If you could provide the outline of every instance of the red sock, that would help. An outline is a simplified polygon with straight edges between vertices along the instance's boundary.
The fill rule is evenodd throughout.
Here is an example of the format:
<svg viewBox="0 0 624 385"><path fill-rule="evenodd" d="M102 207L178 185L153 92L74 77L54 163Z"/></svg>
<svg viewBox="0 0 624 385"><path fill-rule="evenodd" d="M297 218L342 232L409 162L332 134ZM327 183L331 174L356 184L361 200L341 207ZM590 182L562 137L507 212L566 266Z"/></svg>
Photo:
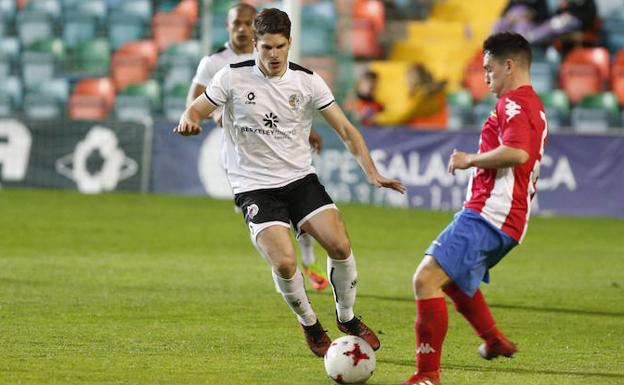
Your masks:
<svg viewBox="0 0 624 385"><path fill-rule="evenodd" d="M448 326L448 315L447 306L443 298L431 298L429 299L417 300L417 319L415 324L416 338L416 353L417 369L418 373L431 372L438 372L440 368L440 362L442 347L446 334Z"/></svg>
<svg viewBox="0 0 624 385"><path fill-rule="evenodd" d="M451 298L457 311L461 313L467 321L471 324L478 336L487 341L491 341L500 333L496 327L495 322L488 306L479 288L472 298L466 295L456 284L452 283L442 290Z"/></svg>

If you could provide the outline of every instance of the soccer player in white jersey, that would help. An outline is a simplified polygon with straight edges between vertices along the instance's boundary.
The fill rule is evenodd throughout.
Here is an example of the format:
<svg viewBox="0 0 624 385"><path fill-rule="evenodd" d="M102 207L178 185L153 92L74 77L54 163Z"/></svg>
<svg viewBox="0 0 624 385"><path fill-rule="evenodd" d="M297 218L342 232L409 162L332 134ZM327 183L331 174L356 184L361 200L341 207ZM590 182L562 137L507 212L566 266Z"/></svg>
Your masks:
<svg viewBox="0 0 624 385"><path fill-rule="evenodd" d="M516 346L499 330L479 288L481 281L489 282L489 270L523 239L527 229L531 201L535 193L535 189L547 134L547 123L543 105L531 85L530 75L531 53L530 45L521 35L506 32L490 36L483 44L485 79L492 93L498 97L495 110L482 126L478 153L452 152L448 167L449 172L454 174L455 170L473 168L463 209L429 247L413 278L417 309L417 319L415 324L417 371L402 385L440 385L440 362L442 347L448 326L448 315L444 295L448 295L456 308L471 325L483 342L478 351L482 357L489 360L499 356L510 357L517 351Z"/></svg>
<svg viewBox="0 0 624 385"><path fill-rule="evenodd" d="M357 160L371 185L392 189L404 193L406 188L397 180L389 180L378 173L362 135L347 119L327 86L320 76L296 64L287 62L290 45L290 21L287 14L274 8L261 11L254 20L254 45L257 52L257 59L231 65L219 71L202 96L198 97L184 113L174 132L184 135L198 134L201 130L200 122L220 106L224 106L223 123L226 136L227 174L239 205L243 211L253 243L271 266L273 278L286 302L302 326L308 345L315 355L322 357L332 343L313 310L306 294L302 275L298 270L289 231L291 222L298 233L305 232L313 236L328 253L327 269L335 300L337 328L343 332L364 338L375 350L381 346L378 337L354 314L357 280L356 264L345 227L337 208L319 181L312 164L307 141L315 110L319 110L324 118L334 129Z"/></svg>
<svg viewBox="0 0 624 385"><path fill-rule="evenodd" d="M254 59L253 34L252 23L257 11L252 5L241 3L232 6L228 11L227 23L226 27L229 37L225 45L212 54L203 58L199 64L187 95L187 108L198 96L202 95L216 73L225 66L235 63ZM318 291L324 290L329 284L324 271L316 262L313 239L309 234L303 233L297 239L300 247L304 272L314 289ZM310 133L309 141L314 151L320 152L322 145L322 138L313 128ZM211 114L215 122L221 127L221 107Z"/></svg>

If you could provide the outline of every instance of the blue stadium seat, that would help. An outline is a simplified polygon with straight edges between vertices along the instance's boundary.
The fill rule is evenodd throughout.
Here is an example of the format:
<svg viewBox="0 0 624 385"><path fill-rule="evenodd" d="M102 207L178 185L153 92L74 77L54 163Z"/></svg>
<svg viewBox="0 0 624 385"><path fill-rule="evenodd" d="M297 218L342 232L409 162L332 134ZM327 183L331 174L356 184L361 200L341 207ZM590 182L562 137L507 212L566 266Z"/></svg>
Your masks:
<svg viewBox="0 0 624 385"><path fill-rule="evenodd" d="M611 54L615 54L619 50L624 48L624 16L620 17L614 17L606 18L602 20L602 30L603 36L605 43Z"/></svg>
<svg viewBox="0 0 624 385"><path fill-rule="evenodd" d="M2 81L2 87L0 87L0 116L3 117L11 116L22 107L23 92L22 83L19 77L13 76L7 78Z"/></svg>
<svg viewBox="0 0 624 385"><path fill-rule="evenodd" d="M55 77L61 66L64 61L65 54L62 41L58 38L52 38L38 41L30 44L22 54L21 59L23 81L25 89L30 89L34 87L39 87L41 83L49 80Z"/></svg>
<svg viewBox="0 0 624 385"><path fill-rule="evenodd" d="M158 113L162 110L161 93L160 86L156 80L151 79L146 82L138 84L132 84L127 86L122 92L117 94L115 105L115 115L117 119L125 121L132 121L146 123L146 117L151 117L154 113Z"/></svg>
<svg viewBox="0 0 624 385"><path fill-rule="evenodd" d="M69 49L74 48L79 43L93 39L96 35L97 20L95 16L89 13L78 10L70 10L64 13L64 19L62 36L65 46Z"/></svg>
<svg viewBox="0 0 624 385"><path fill-rule="evenodd" d="M549 91L557 87L555 74L554 74L551 66L548 62L544 61L534 61L531 65L530 73L533 87L537 93L541 93Z"/></svg>
<svg viewBox="0 0 624 385"><path fill-rule="evenodd" d="M186 98L190 83L181 83L175 85L169 89L166 89L164 93L163 104L163 111L166 118L171 121L178 121L186 108Z"/></svg>
<svg viewBox="0 0 624 385"><path fill-rule="evenodd" d="M558 89L554 90L546 91L539 94L541 100L544 106L548 122L549 130L554 131L560 131L569 126L570 108L570 103L566 94L563 90Z"/></svg>
<svg viewBox="0 0 624 385"><path fill-rule="evenodd" d="M494 111L497 100L495 96L490 93L488 93L483 99L476 104L473 111L475 127L480 129L493 111Z"/></svg>
<svg viewBox="0 0 624 385"><path fill-rule="evenodd" d="M6 78L14 72L17 67L17 63L19 58L20 52L20 47L18 39L15 37L0 37L0 79Z"/></svg>
<svg viewBox="0 0 624 385"><path fill-rule="evenodd" d="M18 36L22 44L26 46L38 40L45 39L53 36L54 27L52 17L44 12L37 10L23 10L18 13L16 21L16 27Z"/></svg>
<svg viewBox="0 0 624 385"><path fill-rule="evenodd" d="M125 13L121 11L114 11L109 15L108 28L108 37L111 47L115 50L122 46L129 41L142 40L148 36L148 24L143 17L138 15Z"/></svg>
<svg viewBox="0 0 624 385"><path fill-rule="evenodd" d="M69 82L64 78L55 78L41 83L35 90L27 91L24 98L24 113L28 118L41 120L62 118L65 114L69 93Z"/></svg>
<svg viewBox="0 0 624 385"><path fill-rule="evenodd" d="M34 1L29 1L24 8L26 10L40 12L44 13L50 17L55 23L60 21L62 10L62 6L59 0L38 0Z"/></svg>
<svg viewBox="0 0 624 385"><path fill-rule="evenodd" d="M161 54L158 63L160 76L165 80L167 88L176 84L183 83L190 83L195 73L198 64L202 57L202 51L201 42L197 40L188 40L188 41L173 43L165 52Z"/></svg>
<svg viewBox="0 0 624 385"><path fill-rule="evenodd" d="M0 37L8 34L8 31L15 20L16 12L15 0L0 0Z"/></svg>

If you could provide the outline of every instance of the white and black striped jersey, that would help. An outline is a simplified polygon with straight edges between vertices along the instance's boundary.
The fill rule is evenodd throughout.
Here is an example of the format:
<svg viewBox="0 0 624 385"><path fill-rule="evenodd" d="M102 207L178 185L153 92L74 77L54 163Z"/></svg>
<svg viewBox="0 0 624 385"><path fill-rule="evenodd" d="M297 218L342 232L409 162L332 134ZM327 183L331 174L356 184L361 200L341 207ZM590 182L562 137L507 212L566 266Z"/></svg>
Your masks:
<svg viewBox="0 0 624 385"><path fill-rule="evenodd" d="M216 74L204 94L213 105L224 107L223 124L225 131L225 168L234 193L238 193L255 190L281 187L314 172L310 146L308 142L314 111L325 109L334 102L334 96L322 78L317 74L292 62L281 77L266 77L254 60L229 65Z"/></svg>

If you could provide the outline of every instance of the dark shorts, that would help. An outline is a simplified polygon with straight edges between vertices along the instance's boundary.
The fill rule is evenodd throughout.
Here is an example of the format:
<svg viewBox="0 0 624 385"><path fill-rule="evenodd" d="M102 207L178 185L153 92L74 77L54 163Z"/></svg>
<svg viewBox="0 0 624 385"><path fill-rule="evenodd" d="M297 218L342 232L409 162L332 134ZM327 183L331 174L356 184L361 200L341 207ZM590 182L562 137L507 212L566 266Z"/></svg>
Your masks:
<svg viewBox="0 0 624 385"><path fill-rule="evenodd" d="M481 281L489 282L489 269L495 265L517 244L515 240L488 222L478 213L467 208L455 214L454 219L424 253L433 256L441 267L460 289L470 296L474 295Z"/></svg>
<svg viewBox="0 0 624 385"><path fill-rule="evenodd" d="M310 174L285 186L277 188L256 190L235 194L235 204L241 208L244 218L249 227L251 236L254 240L259 232L265 228L274 225L289 227L293 226L298 235L301 231L300 226L317 213L327 209L336 209L335 204L319 180L316 174Z"/></svg>

